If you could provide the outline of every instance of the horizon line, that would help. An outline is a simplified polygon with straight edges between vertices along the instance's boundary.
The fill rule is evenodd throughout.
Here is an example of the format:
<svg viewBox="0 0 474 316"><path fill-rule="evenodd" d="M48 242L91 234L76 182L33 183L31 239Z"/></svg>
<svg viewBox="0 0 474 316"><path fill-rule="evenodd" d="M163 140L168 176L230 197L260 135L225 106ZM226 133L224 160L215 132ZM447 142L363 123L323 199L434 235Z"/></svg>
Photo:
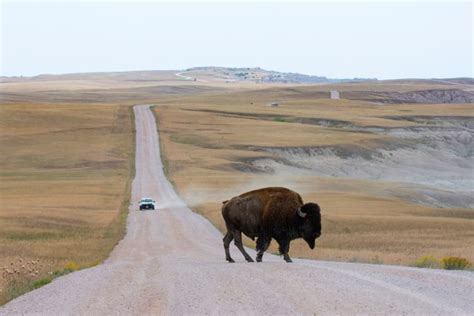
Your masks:
<svg viewBox="0 0 474 316"><path fill-rule="evenodd" d="M266 69L259 66L247 67L249 66L193 66L180 69L145 69L123 70L94 71L55 73L41 73L33 75L25 75L21 74L15 75L6 75L0 74L0 78L24 78L33 79L42 76L61 76L65 75L88 74L122 73L142 72L171 71L187 71L194 68L216 68L239 69L259 69L272 72L285 73L298 74L308 76L325 78L329 80L344 80L361 79L382 81L385 80L431 80L454 79L459 79L463 78L470 79L474 79L474 77L465 76L445 77L406 77L388 78L380 79L376 77L370 77L354 76L350 78L348 77L328 77L324 75L318 75L299 72L291 71L282 71L270 69Z"/></svg>

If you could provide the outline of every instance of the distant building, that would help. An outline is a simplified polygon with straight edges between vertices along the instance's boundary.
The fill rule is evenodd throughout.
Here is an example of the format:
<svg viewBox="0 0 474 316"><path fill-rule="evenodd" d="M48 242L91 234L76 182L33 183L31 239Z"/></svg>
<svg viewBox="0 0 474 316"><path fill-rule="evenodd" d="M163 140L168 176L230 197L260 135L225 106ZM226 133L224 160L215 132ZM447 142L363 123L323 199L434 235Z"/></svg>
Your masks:
<svg viewBox="0 0 474 316"><path fill-rule="evenodd" d="M273 107L275 107L279 106L279 103L277 102L271 102L271 104L269 104Z"/></svg>
<svg viewBox="0 0 474 316"><path fill-rule="evenodd" d="M335 90L331 90L330 93L330 99L340 99L340 95L339 91Z"/></svg>

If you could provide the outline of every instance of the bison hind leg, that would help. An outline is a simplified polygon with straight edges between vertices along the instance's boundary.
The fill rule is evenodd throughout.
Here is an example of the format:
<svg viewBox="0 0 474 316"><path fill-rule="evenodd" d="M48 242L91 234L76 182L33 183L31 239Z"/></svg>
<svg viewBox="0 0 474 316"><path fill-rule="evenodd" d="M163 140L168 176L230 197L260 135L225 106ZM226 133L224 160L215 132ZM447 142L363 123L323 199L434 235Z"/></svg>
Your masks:
<svg viewBox="0 0 474 316"><path fill-rule="evenodd" d="M229 246L233 239L233 234L228 231L224 237L223 240L226 257L226 260L231 263L234 262L235 262L231 257L230 255Z"/></svg>
<svg viewBox="0 0 474 316"><path fill-rule="evenodd" d="M253 262L254 260L248 254L245 250L243 246L241 234L241 232L236 230L233 230L234 243L236 247L240 250L245 259L249 262Z"/></svg>
<svg viewBox="0 0 474 316"><path fill-rule="evenodd" d="M258 253L257 254L256 261L261 263L264 252L268 249L268 248L271 242L271 238L265 237L259 237L257 240L256 248Z"/></svg>

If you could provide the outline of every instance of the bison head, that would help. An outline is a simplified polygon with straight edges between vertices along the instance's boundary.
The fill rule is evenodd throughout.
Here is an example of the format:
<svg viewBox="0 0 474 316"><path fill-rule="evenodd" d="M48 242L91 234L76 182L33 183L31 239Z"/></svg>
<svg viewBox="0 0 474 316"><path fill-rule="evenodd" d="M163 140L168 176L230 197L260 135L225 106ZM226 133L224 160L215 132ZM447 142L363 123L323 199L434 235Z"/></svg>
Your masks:
<svg viewBox="0 0 474 316"><path fill-rule="evenodd" d="M299 227L300 236L305 240L310 248L314 249L315 245L315 241L321 234L321 221L320 208L318 204L314 203L306 203L297 210L298 217Z"/></svg>

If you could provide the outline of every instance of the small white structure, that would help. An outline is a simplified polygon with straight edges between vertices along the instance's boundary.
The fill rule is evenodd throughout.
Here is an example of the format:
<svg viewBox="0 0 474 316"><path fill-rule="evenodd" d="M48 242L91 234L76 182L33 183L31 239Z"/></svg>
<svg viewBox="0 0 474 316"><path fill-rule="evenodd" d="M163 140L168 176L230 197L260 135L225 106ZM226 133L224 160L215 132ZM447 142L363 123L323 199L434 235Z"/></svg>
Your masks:
<svg viewBox="0 0 474 316"><path fill-rule="evenodd" d="M270 106L275 107L279 106L279 103L277 102L271 102Z"/></svg>
<svg viewBox="0 0 474 316"><path fill-rule="evenodd" d="M330 99L340 99L340 95L339 91L335 90L331 90L330 93Z"/></svg>

